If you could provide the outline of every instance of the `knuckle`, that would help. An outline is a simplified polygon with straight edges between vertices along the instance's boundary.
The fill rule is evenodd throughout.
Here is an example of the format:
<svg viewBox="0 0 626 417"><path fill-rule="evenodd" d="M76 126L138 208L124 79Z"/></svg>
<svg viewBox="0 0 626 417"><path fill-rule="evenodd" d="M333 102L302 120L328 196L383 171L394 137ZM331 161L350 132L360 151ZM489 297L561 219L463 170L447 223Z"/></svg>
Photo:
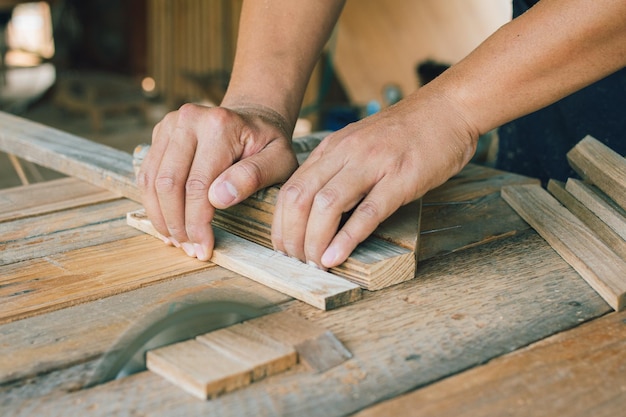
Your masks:
<svg viewBox="0 0 626 417"><path fill-rule="evenodd" d="M178 187L178 182L173 175L161 174L155 180L155 188L158 194L168 194L174 192Z"/></svg>
<svg viewBox="0 0 626 417"><path fill-rule="evenodd" d="M262 185L265 184L267 176L258 164L252 161L248 161L239 165L240 173L244 180L244 182L251 185L251 188L257 188Z"/></svg>
<svg viewBox="0 0 626 417"><path fill-rule="evenodd" d="M327 210L336 207L339 203L340 197L340 193L336 189L332 188L325 188L318 192L314 198L314 207L324 210Z"/></svg>
<svg viewBox="0 0 626 417"><path fill-rule="evenodd" d="M187 195L192 195L205 194L205 196L208 191L209 185L207 179L202 177L196 176L190 176L187 180L185 184L185 188Z"/></svg>
<svg viewBox="0 0 626 417"><path fill-rule="evenodd" d="M281 193L283 193L284 202L289 205L295 206L298 208L302 208L306 205L309 200L306 193L304 184L299 181L295 181L284 185L281 189Z"/></svg>
<svg viewBox="0 0 626 417"><path fill-rule="evenodd" d="M379 206L374 201L370 200L365 200L359 204L355 210L353 215L358 217L362 220L369 223L375 221L378 223L381 216L381 210Z"/></svg>
<svg viewBox="0 0 626 417"><path fill-rule="evenodd" d="M146 191L150 189L152 182L151 178L153 177L145 170L141 169L138 173L136 177L136 181L137 185L141 191Z"/></svg>

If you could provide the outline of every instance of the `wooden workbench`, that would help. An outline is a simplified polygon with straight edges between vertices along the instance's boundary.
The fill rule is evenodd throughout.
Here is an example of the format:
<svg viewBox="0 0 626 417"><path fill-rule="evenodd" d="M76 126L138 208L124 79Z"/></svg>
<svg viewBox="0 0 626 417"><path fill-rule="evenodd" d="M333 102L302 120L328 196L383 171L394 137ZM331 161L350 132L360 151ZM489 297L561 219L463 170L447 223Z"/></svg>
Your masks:
<svg viewBox="0 0 626 417"><path fill-rule="evenodd" d="M125 225L124 214L139 205L73 178L0 191L0 416L69 415L111 416L116 415L188 416L196 415L261 416L267 415L336 416L360 412L363 416L422 415L434 416L531 415L621 415L626 407L626 314L615 312L531 229L498 196L501 185L528 181L521 177L471 165L458 176L424 198L420 260L416 279L383 290L365 293L361 301L326 313L212 264L199 262ZM330 329L352 353L354 358L321 374L300 366L209 401L198 400L149 371L90 388L84 388L100 359L126 329L150 311L167 304L220 297L226 294L257 306L289 311Z"/></svg>

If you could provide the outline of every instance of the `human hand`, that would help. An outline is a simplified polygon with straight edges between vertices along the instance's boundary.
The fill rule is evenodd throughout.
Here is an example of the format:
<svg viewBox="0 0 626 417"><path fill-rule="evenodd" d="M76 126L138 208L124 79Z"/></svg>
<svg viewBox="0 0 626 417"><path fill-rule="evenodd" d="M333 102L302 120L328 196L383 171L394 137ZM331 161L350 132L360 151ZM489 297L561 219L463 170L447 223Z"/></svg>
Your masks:
<svg viewBox="0 0 626 417"><path fill-rule="evenodd" d="M297 161L291 149L289 129L286 122L279 114L262 107L224 108L185 104L178 110L170 113L153 129L152 144L137 176L137 181L147 214L157 231L165 237L166 243L181 247L190 256L203 260L211 259L214 241L211 223L216 208L226 208L243 200L257 190L285 180L297 167Z"/></svg>
<svg viewBox="0 0 626 417"><path fill-rule="evenodd" d="M331 268L344 262L357 245L371 234L379 224L401 206L420 197L429 190L441 184L461 170L473 155L478 134L462 117L462 112L445 97L429 94L425 88L426 93L418 92L392 107L329 135L282 187L275 209L272 227L272 241L276 250L322 268ZM342 215L354 209L346 223L339 229Z"/></svg>

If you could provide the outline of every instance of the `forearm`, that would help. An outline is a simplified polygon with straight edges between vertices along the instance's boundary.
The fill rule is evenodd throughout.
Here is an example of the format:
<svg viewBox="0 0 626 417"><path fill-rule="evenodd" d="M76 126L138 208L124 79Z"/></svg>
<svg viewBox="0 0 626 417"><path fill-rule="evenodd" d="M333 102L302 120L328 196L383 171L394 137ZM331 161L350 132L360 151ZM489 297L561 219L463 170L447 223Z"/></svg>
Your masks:
<svg viewBox="0 0 626 417"><path fill-rule="evenodd" d="M325 43L339 15L344 2L343 0L320 0L304 1L282 0L246 0L241 14L236 56L230 84L222 105L227 107L262 106L282 116L288 125L286 129L290 134L297 118L306 86L314 66Z"/></svg>
<svg viewBox="0 0 626 417"><path fill-rule="evenodd" d="M466 58L453 67L429 87L434 91L438 91L458 105L468 124L478 133L483 133L502 124L548 105L626 66L626 0L543 0L526 13L501 28Z"/></svg>

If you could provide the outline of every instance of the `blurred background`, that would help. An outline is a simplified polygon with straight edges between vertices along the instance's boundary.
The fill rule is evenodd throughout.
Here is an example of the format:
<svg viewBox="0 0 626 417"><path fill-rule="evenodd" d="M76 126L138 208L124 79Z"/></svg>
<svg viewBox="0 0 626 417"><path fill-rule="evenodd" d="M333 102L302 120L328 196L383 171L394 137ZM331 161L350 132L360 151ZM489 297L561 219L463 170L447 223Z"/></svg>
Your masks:
<svg viewBox="0 0 626 417"><path fill-rule="evenodd" d="M0 0L0 110L11 113L130 152L137 144L150 142L152 127L168 112L189 101L217 106L225 92L235 51L241 0L51 0L43 2ZM463 57L511 17L511 0L348 0L340 20L317 65L307 91L294 137L320 130L335 130L392 104L426 83ZM0 189L61 176L20 160L20 176L14 160L0 153ZM493 133L482 138L475 162L488 164L497 141Z"/></svg>

